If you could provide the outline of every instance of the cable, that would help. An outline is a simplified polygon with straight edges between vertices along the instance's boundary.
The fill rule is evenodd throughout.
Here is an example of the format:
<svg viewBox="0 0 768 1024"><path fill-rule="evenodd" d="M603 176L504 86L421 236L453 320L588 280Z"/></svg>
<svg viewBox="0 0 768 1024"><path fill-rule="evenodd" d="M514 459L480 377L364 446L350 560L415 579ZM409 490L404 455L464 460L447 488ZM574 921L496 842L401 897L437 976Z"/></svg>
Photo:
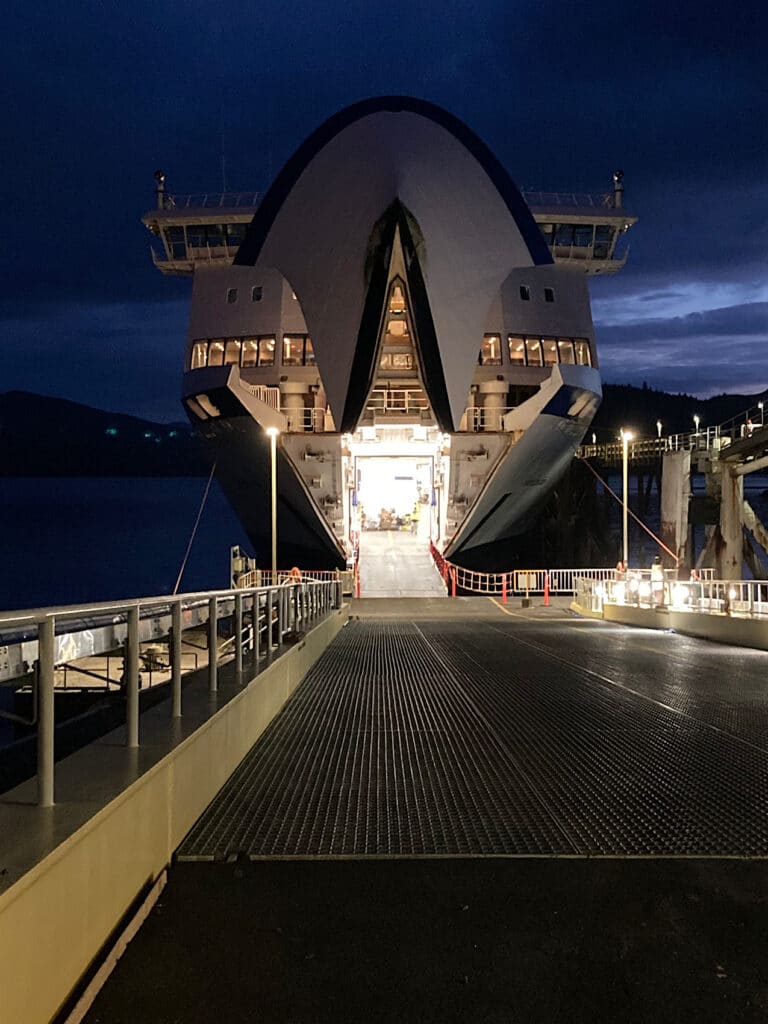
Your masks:
<svg viewBox="0 0 768 1024"><path fill-rule="evenodd" d="M657 544L675 560L676 565L679 565L680 559L673 551L666 546L663 542L627 505L628 514L652 537ZM623 507L624 503L620 497L614 492L603 478L596 471L586 458L580 459L603 485L607 492L611 494Z"/></svg>
<svg viewBox="0 0 768 1024"><path fill-rule="evenodd" d="M187 562L207 499L210 488L216 467L216 462L212 467L197 516L189 540L186 550L172 594L177 595L178 590Z"/></svg>

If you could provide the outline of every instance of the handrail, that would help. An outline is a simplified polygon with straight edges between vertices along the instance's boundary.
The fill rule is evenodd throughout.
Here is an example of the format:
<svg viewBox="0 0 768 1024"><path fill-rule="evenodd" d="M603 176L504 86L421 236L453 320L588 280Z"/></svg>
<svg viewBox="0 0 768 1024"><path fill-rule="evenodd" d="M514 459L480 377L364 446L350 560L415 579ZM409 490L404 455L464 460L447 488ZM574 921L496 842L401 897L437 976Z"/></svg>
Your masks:
<svg viewBox="0 0 768 1024"><path fill-rule="evenodd" d="M220 193L190 194L185 195L173 194L165 194L162 209L166 210L202 208L220 208L257 207L260 201L260 194L256 192L224 192Z"/></svg>
<svg viewBox="0 0 768 1024"><path fill-rule="evenodd" d="M654 580L649 574L633 571L602 580L580 578L577 582L576 600L580 607L601 613L605 604L646 608L663 608L675 611L698 612L752 618L768 618L768 582L763 580L714 580L714 570L703 570L698 573L699 578L680 581L666 573L663 579Z"/></svg>
<svg viewBox="0 0 768 1024"><path fill-rule="evenodd" d="M522 190L523 197L534 213L537 206L548 207L555 206L615 208L615 198L614 193L565 193Z"/></svg>

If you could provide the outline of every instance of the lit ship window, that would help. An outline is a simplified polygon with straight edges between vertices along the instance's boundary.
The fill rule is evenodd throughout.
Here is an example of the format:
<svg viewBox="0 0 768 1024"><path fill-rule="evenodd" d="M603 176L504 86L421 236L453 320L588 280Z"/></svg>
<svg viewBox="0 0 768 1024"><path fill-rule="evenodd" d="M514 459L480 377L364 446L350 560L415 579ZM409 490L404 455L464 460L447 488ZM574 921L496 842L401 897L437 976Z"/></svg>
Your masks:
<svg viewBox="0 0 768 1024"><path fill-rule="evenodd" d="M224 365L239 365L240 361L241 341L237 338L229 338L226 343Z"/></svg>
<svg viewBox="0 0 768 1024"><path fill-rule="evenodd" d="M591 353L589 343L587 339L580 339L575 339L576 361L578 365L582 365L591 366Z"/></svg>
<svg viewBox="0 0 768 1024"><path fill-rule="evenodd" d="M275 362L275 336L261 336L258 340L258 366L273 366Z"/></svg>
<svg viewBox="0 0 768 1024"><path fill-rule="evenodd" d="M208 340L195 340L193 343L190 368L193 369L205 367L207 363Z"/></svg>
<svg viewBox="0 0 768 1024"><path fill-rule="evenodd" d="M573 340L564 338L558 339L559 359L560 363L573 365L575 362L574 344Z"/></svg>
<svg viewBox="0 0 768 1024"><path fill-rule="evenodd" d="M558 348L556 338L546 337L542 339L542 345L544 357L544 365L549 366L556 365L558 362Z"/></svg>
<svg viewBox="0 0 768 1024"><path fill-rule="evenodd" d="M514 366L520 366L525 365L525 359L524 338L521 336L515 336L511 335L508 337L509 359L510 363Z"/></svg>
<svg viewBox="0 0 768 1024"><path fill-rule="evenodd" d="M258 366L258 338L252 337L243 339L242 346L241 366L245 368Z"/></svg>
<svg viewBox="0 0 768 1024"><path fill-rule="evenodd" d="M208 363L209 366L219 366L223 365L224 357L224 349L225 345L223 339L216 339L211 341L209 346Z"/></svg>
<svg viewBox="0 0 768 1024"><path fill-rule="evenodd" d="M312 343L308 335L285 335L283 339L282 362L283 366L310 366L315 365L315 358Z"/></svg>
<svg viewBox="0 0 768 1024"><path fill-rule="evenodd" d="M542 349L540 340L536 338L525 338L526 363L530 366L543 366Z"/></svg>
<svg viewBox="0 0 768 1024"><path fill-rule="evenodd" d="M502 365L501 348L501 339L499 335L493 334L485 334L483 340L478 362L482 365Z"/></svg>

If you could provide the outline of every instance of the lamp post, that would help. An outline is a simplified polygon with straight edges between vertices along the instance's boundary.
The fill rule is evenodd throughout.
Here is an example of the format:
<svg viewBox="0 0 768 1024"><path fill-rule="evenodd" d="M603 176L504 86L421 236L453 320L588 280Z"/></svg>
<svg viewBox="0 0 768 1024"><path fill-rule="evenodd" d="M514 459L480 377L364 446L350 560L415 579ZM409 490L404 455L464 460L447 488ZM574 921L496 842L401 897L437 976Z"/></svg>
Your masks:
<svg viewBox="0 0 768 1024"><path fill-rule="evenodd" d="M698 414L694 414L693 417L695 428L695 429L697 436L699 432L699 428L700 418Z"/></svg>
<svg viewBox="0 0 768 1024"><path fill-rule="evenodd" d="M632 433L622 428L621 432L622 446L622 482L623 486L622 493L623 533L623 561L625 569L628 567L628 443L633 437Z"/></svg>
<svg viewBox="0 0 768 1024"><path fill-rule="evenodd" d="M271 487L271 552L272 586L276 585L277 581L277 477L276 454L276 442L279 431L277 427L269 427L266 431L270 439Z"/></svg>
<svg viewBox="0 0 768 1024"><path fill-rule="evenodd" d="M763 400L758 402L758 407L760 411L760 423L761 429L764 425L764 404Z"/></svg>

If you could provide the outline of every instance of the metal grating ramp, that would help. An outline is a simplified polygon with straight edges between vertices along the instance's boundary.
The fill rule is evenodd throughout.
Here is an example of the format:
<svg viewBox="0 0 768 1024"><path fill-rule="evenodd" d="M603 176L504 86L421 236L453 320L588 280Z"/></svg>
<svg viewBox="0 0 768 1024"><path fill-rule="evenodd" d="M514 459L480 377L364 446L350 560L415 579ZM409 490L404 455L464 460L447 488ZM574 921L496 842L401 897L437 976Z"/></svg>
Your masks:
<svg viewBox="0 0 768 1024"><path fill-rule="evenodd" d="M519 621L352 622L334 642L192 830L179 851L180 860L225 859L233 857L483 855L768 855L768 713L763 659L743 662L741 683L750 701L749 726L739 732L739 690L727 688L711 645L686 642L684 685L670 678L669 646L683 638L657 635L658 652L650 649L647 633Z"/></svg>

